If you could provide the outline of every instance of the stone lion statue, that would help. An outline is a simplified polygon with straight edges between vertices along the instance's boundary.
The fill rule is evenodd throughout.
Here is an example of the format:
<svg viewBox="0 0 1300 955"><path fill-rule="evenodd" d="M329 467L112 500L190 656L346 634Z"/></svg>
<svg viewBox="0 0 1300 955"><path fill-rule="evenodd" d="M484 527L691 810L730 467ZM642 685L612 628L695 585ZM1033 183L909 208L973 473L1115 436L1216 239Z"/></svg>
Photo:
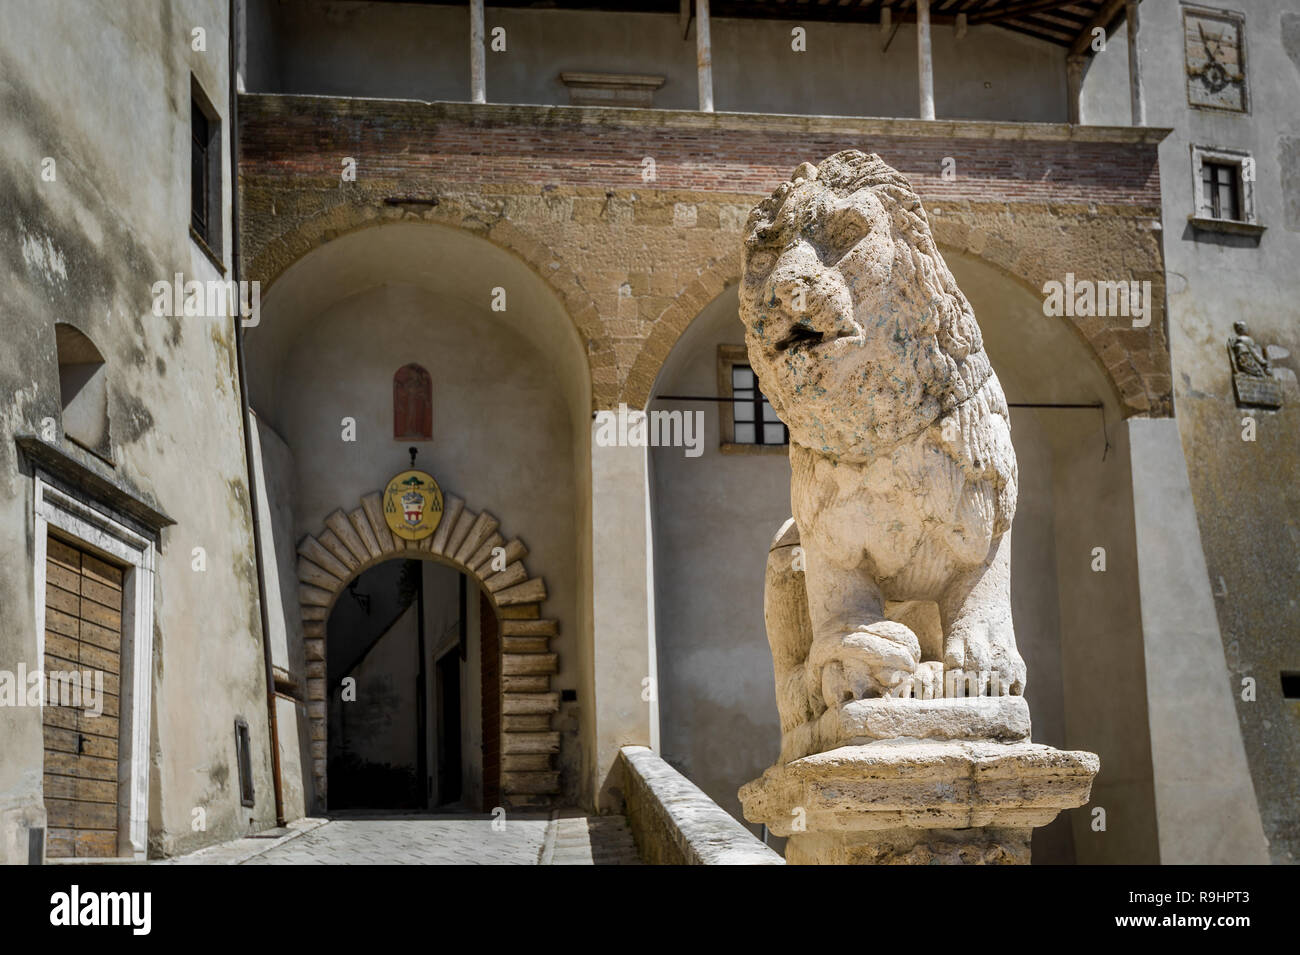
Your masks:
<svg viewBox="0 0 1300 955"><path fill-rule="evenodd" d="M806 162L751 212L746 227L740 306L749 358L767 398L790 431L792 517L776 536L769 559L765 607L784 736L855 700L898 695L941 696L960 684L960 695L1022 695L1026 668L1015 646L1010 605L1010 527L1016 504L1017 470L1005 397L989 362L973 312L936 247L920 199L905 178L875 155L845 150L815 166ZM787 739L786 759L811 750Z"/></svg>

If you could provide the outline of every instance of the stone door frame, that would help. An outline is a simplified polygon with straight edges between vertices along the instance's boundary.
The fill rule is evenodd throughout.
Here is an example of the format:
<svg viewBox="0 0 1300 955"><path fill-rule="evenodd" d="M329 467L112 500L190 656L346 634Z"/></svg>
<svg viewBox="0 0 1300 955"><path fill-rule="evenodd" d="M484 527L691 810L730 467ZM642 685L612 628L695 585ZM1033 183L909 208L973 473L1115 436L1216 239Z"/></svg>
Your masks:
<svg viewBox="0 0 1300 955"><path fill-rule="evenodd" d="M37 468L35 475L34 526L36 657L44 667L45 640L47 536L53 528L75 546L124 566L119 688L118 821L118 857L140 861L147 857L150 725L154 639L153 589L155 566L154 542L98 507L93 507L59 487L47 473Z"/></svg>
<svg viewBox="0 0 1300 955"><path fill-rule="evenodd" d="M551 716L559 711L559 693L551 689L551 677L558 671L558 657L548 643L558 632L558 620L543 617L542 606L548 596L543 578L531 576L524 563L529 549L517 538L508 540L498 531L499 521L487 511L475 513L458 496L446 494L442 518L433 536L409 542L391 533L384 518L379 490L364 495L351 511L334 510L317 534L305 536L298 546L297 576L305 658L308 664L307 697L312 745L312 772L318 810L324 810L327 791L328 692L326 670L326 627L331 607L351 581L367 569L392 559L423 559L436 561L464 573L487 597L500 624L501 661L500 782L502 801L507 807L550 805L559 792L559 774L554 764L561 734L551 727Z"/></svg>

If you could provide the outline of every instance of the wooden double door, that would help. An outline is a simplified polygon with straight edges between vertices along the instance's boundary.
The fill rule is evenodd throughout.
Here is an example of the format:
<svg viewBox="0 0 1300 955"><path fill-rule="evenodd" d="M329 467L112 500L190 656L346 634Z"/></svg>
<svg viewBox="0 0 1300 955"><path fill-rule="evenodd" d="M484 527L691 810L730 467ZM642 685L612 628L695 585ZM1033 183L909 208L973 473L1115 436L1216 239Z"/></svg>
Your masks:
<svg viewBox="0 0 1300 955"><path fill-rule="evenodd" d="M47 858L117 857L119 828L119 714L124 570L51 535L47 540L44 669L44 791L47 816ZM88 679L93 696L86 694ZM74 692L71 674L77 674Z"/></svg>

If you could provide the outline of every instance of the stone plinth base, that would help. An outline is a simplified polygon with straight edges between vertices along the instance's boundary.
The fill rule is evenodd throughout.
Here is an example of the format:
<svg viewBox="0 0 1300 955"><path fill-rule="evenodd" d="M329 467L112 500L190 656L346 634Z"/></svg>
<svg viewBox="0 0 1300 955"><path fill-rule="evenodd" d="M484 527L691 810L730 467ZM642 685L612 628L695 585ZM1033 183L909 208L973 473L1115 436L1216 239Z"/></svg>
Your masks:
<svg viewBox="0 0 1300 955"><path fill-rule="evenodd" d="M1030 831L1051 822L1061 810L1085 804L1100 761L1094 754L1019 742L899 739L845 746L773 767L739 791L746 820L764 823L775 835L791 837L786 861L806 863L1028 863Z"/></svg>
<svg viewBox="0 0 1300 955"><path fill-rule="evenodd" d="M915 741L978 740L1002 743L1027 742L1031 734L1031 721L1027 702L1023 696L976 696L927 699L882 697L853 700L828 709L817 720L804 723L784 734L781 760L787 763L809 754L825 752L844 746L891 740L908 739Z"/></svg>
<svg viewBox="0 0 1300 955"><path fill-rule="evenodd" d="M1024 696L1009 696L918 699L868 698L843 703L834 715L842 743L867 743L872 741L908 738L916 740L984 740L1000 742L1026 741L1030 738L1031 723L1028 705Z"/></svg>
<svg viewBox="0 0 1300 955"><path fill-rule="evenodd" d="M795 865L837 864L860 865L957 865L1030 864L1030 829L1006 829L979 827L968 829L893 829L851 832L794 833L788 840L785 854L787 863Z"/></svg>

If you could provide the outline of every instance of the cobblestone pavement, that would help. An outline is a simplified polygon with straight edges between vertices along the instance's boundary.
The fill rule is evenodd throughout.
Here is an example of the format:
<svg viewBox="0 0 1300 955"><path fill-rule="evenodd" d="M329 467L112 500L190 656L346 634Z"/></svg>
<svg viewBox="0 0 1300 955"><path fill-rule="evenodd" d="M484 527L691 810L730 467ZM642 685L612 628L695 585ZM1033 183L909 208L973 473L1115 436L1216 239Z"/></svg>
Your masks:
<svg viewBox="0 0 1300 955"><path fill-rule="evenodd" d="M640 864L632 838L622 816L588 817L567 812L554 819L547 816L508 816L503 829L494 830L490 815L397 815L349 816L336 818L241 862L247 865L443 864L500 865Z"/></svg>

